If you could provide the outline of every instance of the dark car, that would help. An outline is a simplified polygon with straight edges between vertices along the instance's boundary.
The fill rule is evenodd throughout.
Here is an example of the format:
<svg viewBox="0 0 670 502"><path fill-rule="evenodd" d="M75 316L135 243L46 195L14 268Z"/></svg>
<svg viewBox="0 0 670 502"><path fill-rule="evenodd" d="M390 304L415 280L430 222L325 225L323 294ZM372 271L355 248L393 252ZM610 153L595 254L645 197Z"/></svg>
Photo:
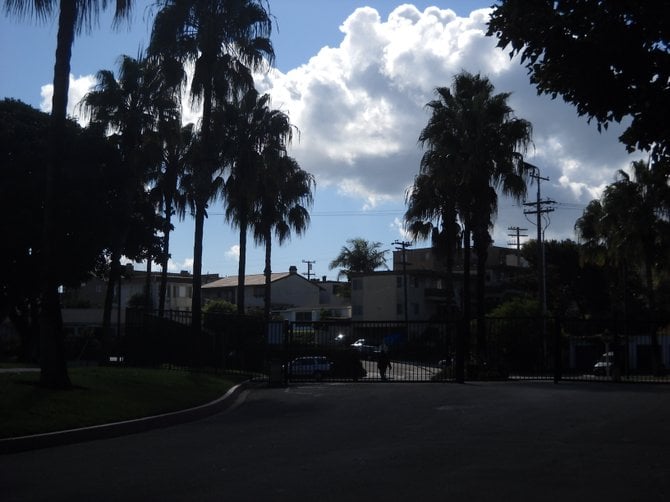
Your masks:
<svg viewBox="0 0 670 502"><path fill-rule="evenodd" d="M323 356L303 356L295 359L288 364L287 372L289 377L308 378L312 378L319 380L325 376L329 375L332 371L333 367L333 363Z"/></svg>

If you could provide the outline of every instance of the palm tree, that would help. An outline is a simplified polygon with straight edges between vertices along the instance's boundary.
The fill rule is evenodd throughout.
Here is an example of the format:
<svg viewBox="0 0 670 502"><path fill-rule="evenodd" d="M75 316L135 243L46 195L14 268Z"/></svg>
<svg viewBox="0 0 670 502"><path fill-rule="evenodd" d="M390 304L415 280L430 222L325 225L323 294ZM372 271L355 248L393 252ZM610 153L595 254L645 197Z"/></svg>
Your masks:
<svg viewBox="0 0 670 502"><path fill-rule="evenodd" d="M484 278L487 249L491 242L490 229L497 210L497 190L518 200L525 196L527 169L518 150L524 151L530 141L531 127L527 121L513 117L512 109L507 105L508 93L493 94L493 86L487 78L463 72L454 77L451 89L443 87L436 89L438 98L428 103L432 113L428 123L421 133L419 139L420 143L428 148L422 159L421 174L433 179L428 181L422 177L417 178L418 183L411 191L409 201L410 205L406 220L416 236L426 235L427 229L442 227L443 238L448 250L453 249L457 234L454 213L462 225L463 261L463 312L464 322L463 339L457 342L457 353L461 343L469 338L470 298L470 251L473 238L477 253L478 335L478 349L483 353L485 340L484 323ZM464 354L457 354L456 361L457 379L461 379L462 366ZM421 193L427 193L425 201Z"/></svg>
<svg viewBox="0 0 670 502"><path fill-rule="evenodd" d="M194 137L194 124L189 124L183 127L176 124L159 134L163 153L163 161L159 171L154 177L156 197L158 201L158 205L163 215L163 229L162 250L160 254L161 276L159 291L158 316L164 316L167 287L168 262L170 255L170 235L173 228L172 217L176 214L180 220L184 218L187 204L183 193L180 189L180 182L188 170L188 165L193 148Z"/></svg>
<svg viewBox="0 0 670 502"><path fill-rule="evenodd" d="M278 155L274 148L264 154L264 168L259 179L259 197L256 210L252 222L255 241L265 246L265 269L264 314L265 320L269 322L271 303L271 265L272 239L273 233L280 245L290 238L292 229L298 236L304 233L310 223L310 218L308 208L313 204L313 196L312 191L315 184L313 176L301 169L295 158L284 155Z"/></svg>
<svg viewBox="0 0 670 502"><path fill-rule="evenodd" d="M124 56L120 59L118 77L110 70L98 71L96 87L84 96L79 106L91 119L90 127L98 127L111 134L121 153L125 185L117 195L118 220L110 247L111 265L103 318L103 326L105 333L110 329L112 300L115 286L120 279L121 268L120 261L134 219L145 209L139 209L146 197L145 186L155 165L159 165L161 156L154 146L153 138L158 130L160 119L177 113L177 104L173 101L175 82L169 83L155 60ZM146 246L148 268L152 260L151 246Z"/></svg>
<svg viewBox="0 0 670 502"><path fill-rule="evenodd" d="M370 273L379 268L386 265L386 260L385 256L388 250L381 250L382 243L378 242L370 242L363 238L359 237L347 240L349 247L343 246L339 254L329 265L329 269L341 268L338 274L338 278L346 276L349 281L352 273Z"/></svg>
<svg viewBox="0 0 670 502"><path fill-rule="evenodd" d="M42 249L40 333L40 364L41 368L40 381L41 385L54 388L66 388L71 386L67 370L64 349L64 335L60 308L59 287L55 274L57 266L52 248L53 235L57 218L56 184L60 181L65 149L65 129L68 97L71 53L75 35L85 28L90 30L97 20L99 12L110 4L112 0L61 0L57 4L56 0L4 0L5 11L20 17L34 16L40 19L49 19L58 9L58 27L54 69L52 107L49 137L49 161L46 171ZM130 15L132 0L115 0L115 23Z"/></svg>
<svg viewBox="0 0 670 502"><path fill-rule="evenodd" d="M257 199L262 193L260 185L265 174L265 163L270 151L279 156L285 154L286 148L292 138L293 129L287 115L280 111L271 109L269 105L270 98L269 94L259 95L255 89L250 89L239 100L233 100L225 105L221 116L217 116L215 123L221 123L228 143L226 151L231 171L224 188L224 194L226 206L225 218L239 229L240 243L240 255L238 269L238 283L237 306L239 315L245 313L244 295L247 240L247 233Z"/></svg>
<svg viewBox="0 0 670 502"><path fill-rule="evenodd" d="M208 188L217 178L216 172L222 167L218 164L217 140L212 133L212 113L219 105L242 89L254 87L250 70L256 70L273 61L274 52L269 38L272 24L271 19L263 3L258 0L160 0L161 8L156 17L149 48L150 54L172 54L183 63L193 63L194 72L190 90L193 101L202 103L202 115L199 137L200 151L191 171L191 186L196 190L191 194L195 215L192 314L192 325L195 337L199 338L201 323L202 252L204 224L208 202L212 191Z"/></svg>
<svg viewBox="0 0 670 502"><path fill-rule="evenodd" d="M649 314L653 321L657 310L654 281L655 270L667 259L668 242L667 238L668 232L667 210L664 203L668 190L668 176L661 165L657 170L652 168L644 160L632 163L633 177L623 171L618 171L618 180L606 187L600 200L592 200L576 223L575 228L583 244L584 256L587 260L614 266L621 271L624 294L622 311L626 315L626 305L625 282L629 271L636 268L640 270L645 286ZM656 375L661 371L661 361L660 348L655 327L652 322L651 330L652 350L652 368Z"/></svg>
<svg viewBox="0 0 670 502"><path fill-rule="evenodd" d="M447 311L453 303L453 273L455 254L460 247L461 239L461 226L458 220L456 182L450 183L438 182L437 177L430 174L435 162L439 161L439 153L435 150L430 149L423 154L421 164L421 173L416 176L413 185L406 191L406 199L407 209L404 216L406 229L414 241L429 239L437 256L445 262L447 272L446 277ZM453 174L455 170L439 169L445 174Z"/></svg>

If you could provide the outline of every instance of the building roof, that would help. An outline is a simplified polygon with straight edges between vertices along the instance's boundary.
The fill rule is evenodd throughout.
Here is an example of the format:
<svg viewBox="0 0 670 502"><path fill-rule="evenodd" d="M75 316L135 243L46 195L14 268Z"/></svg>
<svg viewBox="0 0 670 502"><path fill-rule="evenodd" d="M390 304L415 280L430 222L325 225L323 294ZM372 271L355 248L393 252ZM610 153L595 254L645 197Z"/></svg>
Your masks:
<svg viewBox="0 0 670 502"><path fill-rule="evenodd" d="M206 284L201 287L206 288L216 288L237 287L238 283L238 276L229 276ZM265 284L265 274L262 274L245 275L245 286L261 286ZM284 272L280 273L271 273L271 282L275 282L292 274L288 272Z"/></svg>

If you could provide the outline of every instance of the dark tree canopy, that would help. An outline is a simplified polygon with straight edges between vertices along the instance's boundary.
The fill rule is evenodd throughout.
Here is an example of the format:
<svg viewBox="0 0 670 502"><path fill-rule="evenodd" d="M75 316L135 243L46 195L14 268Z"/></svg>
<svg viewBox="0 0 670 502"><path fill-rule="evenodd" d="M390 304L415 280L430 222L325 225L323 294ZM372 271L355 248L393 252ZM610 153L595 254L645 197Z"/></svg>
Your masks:
<svg viewBox="0 0 670 502"><path fill-rule="evenodd" d="M489 23L488 34L498 36L500 48L511 47L510 56L519 55L539 93L559 97L576 106L579 114L596 120L599 128L628 118L632 121L620 138L629 151L654 149L658 155L670 155L670 128L665 114L670 107L670 1L614 1L592 0L573 1L537 0L500 0L495 6Z"/></svg>
<svg viewBox="0 0 670 502"><path fill-rule="evenodd" d="M0 257L7 267L0 282L0 310L5 310L26 298L37 294L39 281L37 275L41 262L44 192L38 188L44 183L47 148L48 115L18 101L6 99L0 103L0 210L4 216L3 227L6 237L0 246ZM112 220L108 202L109 192L113 189L118 158L116 151L104 137L83 129L73 122L68 122L65 134L67 155L63 160L64 169L56 187L59 195L54 232L54 274L61 285L78 285L94 268L97 260L106 244L104 231Z"/></svg>

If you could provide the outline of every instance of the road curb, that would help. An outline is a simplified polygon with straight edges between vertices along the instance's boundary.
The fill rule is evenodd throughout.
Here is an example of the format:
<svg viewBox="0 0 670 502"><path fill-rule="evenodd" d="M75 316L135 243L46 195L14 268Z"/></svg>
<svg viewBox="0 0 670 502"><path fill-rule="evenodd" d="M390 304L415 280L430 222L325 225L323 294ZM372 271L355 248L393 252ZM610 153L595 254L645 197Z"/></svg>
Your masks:
<svg viewBox="0 0 670 502"><path fill-rule="evenodd" d="M256 387L262 384L248 380L232 387L221 397L208 403L187 409L152 416L100 425L33 435L0 439L0 454L14 453L101 439L105 439L147 431L153 429L171 426L196 420L224 411L233 405L242 392L250 388Z"/></svg>

